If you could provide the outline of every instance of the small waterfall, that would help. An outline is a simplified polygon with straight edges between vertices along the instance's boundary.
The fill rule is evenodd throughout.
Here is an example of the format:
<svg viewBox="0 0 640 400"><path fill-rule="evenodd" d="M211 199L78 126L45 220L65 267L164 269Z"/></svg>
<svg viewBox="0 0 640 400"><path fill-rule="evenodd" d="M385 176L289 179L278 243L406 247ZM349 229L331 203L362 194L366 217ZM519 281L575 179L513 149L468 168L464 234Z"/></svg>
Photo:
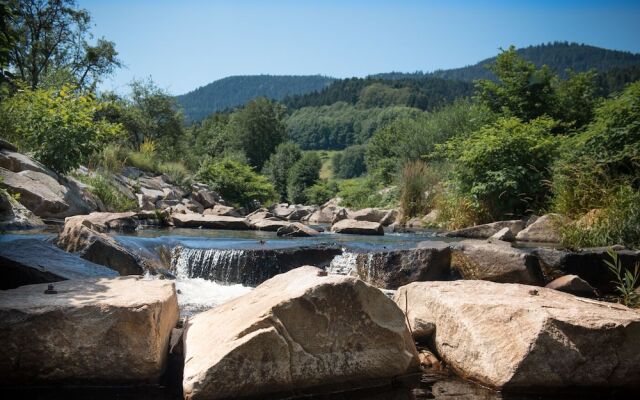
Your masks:
<svg viewBox="0 0 640 400"><path fill-rule="evenodd" d="M247 263L249 257L246 251L242 250L198 249L176 247L173 255L172 266L178 278L194 278L198 277L225 283L240 283L244 281L240 275L243 268Z"/></svg>
<svg viewBox="0 0 640 400"><path fill-rule="evenodd" d="M352 275L357 272L357 265L358 253L350 252L343 250L342 254L335 256L326 271L331 274L346 275Z"/></svg>

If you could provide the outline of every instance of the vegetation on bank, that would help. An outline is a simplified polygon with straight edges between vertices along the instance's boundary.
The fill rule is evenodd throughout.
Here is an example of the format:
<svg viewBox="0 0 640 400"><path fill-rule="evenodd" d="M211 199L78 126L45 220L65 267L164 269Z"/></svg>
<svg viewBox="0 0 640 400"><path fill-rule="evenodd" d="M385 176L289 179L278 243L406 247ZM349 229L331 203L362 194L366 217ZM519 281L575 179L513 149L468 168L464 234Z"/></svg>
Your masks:
<svg viewBox="0 0 640 400"><path fill-rule="evenodd" d="M525 60L514 47L504 51L490 63L489 78L470 83L421 74L400 74L339 80L327 86L324 78L315 81L325 89L280 100L255 98L240 107L213 114L188 126L175 98L149 80L131 82L129 94L96 93L95 84L120 65L114 43L101 39L90 45L89 15L71 0L3 2L1 48L17 51L0 51L0 134L56 171L66 174L85 164L93 170L84 180L109 209L124 209L130 205L118 195L110 176L128 166L167 175L172 182L187 188L194 179L209 184L235 205L250 208L278 201L320 204L338 195L346 207L399 207L405 220L438 210L435 227L454 228L503 219L521 218L533 213L557 212L573 220L562 227L564 244L573 247L619 244L640 247L640 83L632 71L637 54L617 57L610 70L598 63L593 71L577 61L575 71L557 71L558 65L571 67L570 56L548 67ZM44 25L48 35L62 34L67 40L54 44L30 35L29 24L40 24L42 18L55 18L60 24ZM37 67L31 71L15 54L28 56ZM73 62L64 55L78 54Z"/></svg>

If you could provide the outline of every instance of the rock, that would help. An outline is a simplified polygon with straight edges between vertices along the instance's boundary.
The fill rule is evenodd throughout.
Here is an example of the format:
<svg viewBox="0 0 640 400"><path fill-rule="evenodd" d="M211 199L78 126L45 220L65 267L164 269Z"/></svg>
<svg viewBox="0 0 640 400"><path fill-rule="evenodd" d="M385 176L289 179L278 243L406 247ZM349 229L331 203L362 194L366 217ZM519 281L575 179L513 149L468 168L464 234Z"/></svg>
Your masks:
<svg viewBox="0 0 640 400"><path fill-rule="evenodd" d="M143 187L139 189L142 196L142 202L147 203L151 203L155 205L155 203L163 199L164 193L162 190L151 189L149 188Z"/></svg>
<svg viewBox="0 0 640 400"><path fill-rule="evenodd" d="M167 208L170 210L170 214L192 214L197 213L192 210L193 209L188 208L185 204L180 203L175 206Z"/></svg>
<svg viewBox="0 0 640 400"><path fill-rule="evenodd" d="M499 232L504 228L508 228L513 234L518 234L525 226L525 222L521 220L511 220L509 221L500 221L487 224L483 224L452 231L445 233L445 236L450 237L461 237L473 239L487 239Z"/></svg>
<svg viewBox="0 0 640 400"><path fill-rule="evenodd" d="M380 223L384 226L389 226L396 222L398 217L398 211L393 209L392 210L388 210L387 212L380 221Z"/></svg>
<svg viewBox="0 0 640 400"><path fill-rule="evenodd" d="M174 186L169 186L171 187L165 187L162 189L163 193L164 194L163 199L168 200L177 200L181 201L184 196L186 195L184 191L178 187Z"/></svg>
<svg viewBox="0 0 640 400"><path fill-rule="evenodd" d="M12 172L17 173L24 171L31 171L41 173L47 175L57 181L58 177L56 173L47 168L40 163L25 155L3 147L0 151L0 167Z"/></svg>
<svg viewBox="0 0 640 400"><path fill-rule="evenodd" d="M0 230L15 229L31 229L45 226L44 222L21 204L5 191L0 188Z"/></svg>
<svg viewBox="0 0 640 400"><path fill-rule="evenodd" d="M268 210L276 217L282 219L287 219L289 215L295 211L295 206L287 204L288 203L283 203L274 205Z"/></svg>
<svg viewBox="0 0 640 400"><path fill-rule="evenodd" d="M202 214L204 210L204 208L201 204L194 200L192 199L184 198L181 200L181 204L187 209L191 212Z"/></svg>
<svg viewBox="0 0 640 400"><path fill-rule="evenodd" d="M192 197L206 208L212 208L220 201L220 196L215 192L211 191L207 189L199 189L193 192Z"/></svg>
<svg viewBox="0 0 640 400"><path fill-rule="evenodd" d="M275 232L284 227L288 226L291 223L275 218L266 218L268 219L253 220L250 224L253 229L264 231L270 231Z"/></svg>
<svg viewBox="0 0 640 400"><path fill-rule="evenodd" d="M364 221L375 222L381 223L381 221L387 214L391 210L386 210L375 208L366 208L361 210L353 211L348 212L348 218L360 221Z"/></svg>
<svg viewBox="0 0 640 400"><path fill-rule="evenodd" d="M162 192L164 197L164 193L163 189L172 186L165 182L162 175L158 176L151 177L147 176L142 176L138 178L138 183L142 189L143 188L151 189Z"/></svg>
<svg viewBox="0 0 640 400"><path fill-rule="evenodd" d="M135 212L122 212L118 213L104 212L94 212L87 215L80 215L73 218L74 223L77 221L87 227L99 232L106 232L111 230L131 232L136 230L138 223Z"/></svg>
<svg viewBox="0 0 640 400"><path fill-rule="evenodd" d="M422 219L418 217L413 217L405 222L404 225L407 228L423 228L425 225Z"/></svg>
<svg viewBox="0 0 640 400"><path fill-rule="evenodd" d="M433 209L421 219L422 224L425 226L431 226L436 225L440 216L440 211L436 209Z"/></svg>
<svg viewBox="0 0 640 400"><path fill-rule="evenodd" d="M424 371L434 372L438 372L444 370L440 362L436 356L430 351L425 349L419 350L419 359L421 367Z"/></svg>
<svg viewBox="0 0 640 400"><path fill-rule="evenodd" d="M388 289L396 289L413 281L442 280L450 278L451 249L445 242L422 242L414 249L378 251L357 254L355 263L358 277L363 280L378 287Z"/></svg>
<svg viewBox="0 0 640 400"><path fill-rule="evenodd" d="M330 224L334 218L334 214L330 211L323 209L317 210L305 218L302 219L311 224Z"/></svg>
<svg viewBox="0 0 640 400"><path fill-rule="evenodd" d="M199 314L189 320L185 334L185 361L183 385L185 399L222 399L254 396L261 397L276 393L311 392L318 387L330 387L336 389L342 386L353 388L389 382L394 377L416 372L419 365L417 352L406 326L403 314L394 303L378 290L355 278L339 276L323 276L318 268L306 266L272 278L249 293L214 309Z"/></svg>
<svg viewBox="0 0 640 400"><path fill-rule="evenodd" d="M486 280L495 282L510 283L518 283L541 286L544 282L544 277L537 257L526 249L513 248L507 242L497 243L490 243L478 240L465 240L455 244L453 248L451 267L464 279Z"/></svg>
<svg viewBox="0 0 640 400"><path fill-rule="evenodd" d="M382 225L379 223L374 222L360 221L347 219L336 222L338 223L332 224L331 231L337 233L349 234L372 235L384 235L384 231Z"/></svg>
<svg viewBox="0 0 640 400"><path fill-rule="evenodd" d="M5 149L9 151L15 152L18 150L16 146L6 140L5 140L2 138L0 138L0 149Z"/></svg>
<svg viewBox="0 0 640 400"><path fill-rule="evenodd" d="M561 277L554 280L545 286L546 288L560 291L572 294L577 296L588 297L596 297L597 295L596 290L585 281L579 277L575 275L566 275Z"/></svg>
<svg viewBox="0 0 640 400"><path fill-rule="evenodd" d="M331 223L333 225L340 221L349 219L348 215L347 210L343 208L341 208L334 213Z"/></svg>
<svg viewBox="0 0 640 400"><path fill-rule="evenodd" d="M142 264L136 256L115 241L112 237L91 228L84 216L67 217L64 226L58 237L56 244L65 251L75 253L84 259L94 263L106 266L116 271L121 275L140 275L144 273L144 269Z"/></svg>
<svg viewBox="0 0 640 400"><path fill-rule="evenodd" d="M316 209L315 207L309 206L303 206L297 205L296 207L295 205L295 210L286 217L290 221L299 221L308 216L312 214Z"/></svg>
<svg viewBox="0 0 640 400"><path fill-rule="evenodd" d="M616 291L614 282L615 278L614 274L610 271L605 261L612 261L608 253L609 248L589 248L574 252L544 248L539 248L532 251L539 260L547 281L549 281L565 275L577 275L593 287L601 294L611 294ZM640 263L640 251L634 250L616 250L620 261L624 270L633 272L636 263Z"/></svg>
<svg viewBox="0 0 640 400"><path fill-rule="evenodd" d="M176 227L193 228L221 229L236 230L247 230L251 228L245 218L211 215L187 214L175 214L170 217L172 222Z"/></svg>
<svg viewBox="0 0 640 400"><path fill-rule="evenodd" d="M172 282L161 280L143 280L132 277L59 282L55 284L56 294L43 294L48 285L31 285L12 290L0 292L0 339L3 343L3 356L0 360L0 384L23 385L54 385L59 383L85 385L146 384L157 382L165 369L170 332L178 321L179 313L175 290Z"/></svg>
<svg viewBox="0 0 640 400"><path fill-rule="evenodd" d="M43 218L63 218L69 216L88 213L95 210L84 198L84 193L80 192L76 186L68 187L62 184L48 174L31 170L26 170L16 173L0 167L0 186L6 188L8 192L21 194L19 202L36 215Z"/></svg>
<svg viewBox="0 0 640 400"><path fill-rule="evenodd" d="M314 236L320 233L308 226L298 222L294 223L289 223L282 227L277 230L277 236L290 237L307 237Z"/></svg>
<svg viewBox="0 0 640 400"><path fill-rule="evenodd" d="M155 207L156 209L165 210L169 208L173 208L181 204L180 200L167 200L161 199L163 200L160 200L155 203Z"/></svg>
<svg viewBox="0 0 640 400"><path fill-rule="evenodd" d="M494 242L498 241L511 242L515 241L515 236L511 230L510 228L506 227L500 230L493 235L489 238L489 242Z"/></svg>
<svg viewBox="0 0 640 400"><path fill-rule="evenodd" d="M232 207L231 207L218 204L211 208L204 210L204 215L213 215L224 216L237 217L241 217L240 213L239 213Z"/></svg>
<svg viewBox="0 0 640 400"><path fill-rule="evenodd" d="M247 220L250 222L258 221L264 219L272 219L272 220L276 219L273 214L268 211L268 210L264 208L261 208L251 213L246 216Z"/></svg>
<svg viewBox="0 0 640 400"><path fill-rule="evenodd" d="M24 285L61 281L69 279L83 279L95 277L116 277L118 273L104 266L95 264L68 253L52 245L36 239L19 239L11 241L2 241L0 248L0 290L9 289Z"/></svg>
<svg viewBox="0 0 640 400"><path fill-rule="evenodd" d="M548 243L560 243L560 236L558 230L558 226L563 223L563 218L557 214L547 214L537 219L516 235L516 240L521 241Z"/></svg>
<svg viewBox="0 0 640 400"><path fill-rule="evenodd" d="M621 305L584 299L553 290L515 284L500 284L483 281L457 281L453 282L417 282L400 288L394 298L401 307L407 302L409 321L419 320L436 325L434 338L435 349L445 363L462 376L490 387L507 391L553 389L583 387L614 387L637 386L640 381L640 314Z"/></svg>

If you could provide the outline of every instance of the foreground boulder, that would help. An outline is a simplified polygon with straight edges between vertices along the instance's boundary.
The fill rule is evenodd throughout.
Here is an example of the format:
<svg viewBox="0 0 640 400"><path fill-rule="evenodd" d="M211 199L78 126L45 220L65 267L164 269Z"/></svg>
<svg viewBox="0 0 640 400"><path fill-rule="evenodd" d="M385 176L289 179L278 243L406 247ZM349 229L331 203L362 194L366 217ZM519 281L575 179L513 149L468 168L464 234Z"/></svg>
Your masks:
<svg viewBox="0 0 640 400"><path fill-rule="evenodd" d="M3 344L3 355L0 359L0 384L8 385L77 384L99 385L103 384L152 383L157 381L165 367L170 334L178 319L179 313L175 289L170 281L157 280L151 281L128 277L111 279L97 279L81 281L68 281L55 284L56 294L43 294L48 285L31 285L12 290L0 292L0 339Z"/></svg>
<svg viewBox="0 0 640 400"><path fill-rule="evenodd" d="M333 224L330 231L337 233L349 234L372 235L384 235L384 230L381 224L376 222L360 221L349 219L342 219Z"/></svg>
<svg viewBox="0 0 640 400"><path fill-rule="evenodd" d="M30 229L44 226L44 222L38 217L34 215L31 211L27 209L4 190L0 189L0 230L5 229Z"/></svg>
<svg viewBox="0 0 640 400"><path fill-rule="evenodd" d="M504 242L491 243L479 240L465 240L455 244L453 249L451 268L464 279L475 280L485 280L504 283L520 283L540 286L544 284L544 277L537 257L526 250L511 247L510 243Z"/></svg>
<svg viewBox="0 0 640 400"><path fill-rule="evenodd" d="M56 245L68 252L76 253L83 259L102 265L106 266L116 271L121 275L139 275L144 273L144 268L135 255L116 242L113 238L103 233L97 231L89 227L84 216L67 217L64 226L58 237Z"/></svg>
<svg viewBox="0 0 640 400"><path fill-rule="evenodd" d="M378 287L389 289L394 289L415 281L438 280L448 279L450 275L451 250L447 244L442 242L422 242L414 249L384 251L363 253L357 254L355 261L355 267L359 278Z"/></svg>
<svg viewBox="0 0 640 400"><path fill-rule="evenodd" d="M446 233L445 236L450 237L461 237L473 239L488 239L505 228L508 228L514 235L516 234L525 228L525 222L521 220L510 220L508 221L501 221L469 227L452 231Z"/></svg>
<svg viewBox="0 0 640 400"><path fill-rule="evenodd" d="M462 376L490 387L509 390L544 389L572 387L620 387L640 385L640 313L620 305L584 299L553 290L515 284L502 284L480 281L457 281L453 282L420 282L401 287L395 295L395 300L406 313L410 323L434 324L436 328L433 340L438 353L447 364Z"/></svg>
<svg viewBox="0 0 640 400"><path fill-rule="evenodd" d="M245 218L212 215L190 214L172 214L171 219L175 227L194 228L221 229L236 230L247 230L251 228Z"/></svg>
<svg viewBox="0 0 640 400"><path fill-rule="evenodd" d="M9 289L24 285L60 281L70 279L83 279L95 277L114 277L119 274L110 268L87 261L75 255L66 252L44 241L35 239L18 239L12 241L0 242L0 289Z"/></svg>
<svg viewBox="0 0 640 400"><path fill-rule="evenodd" d="M400 309L379 290L355 278L339 276L327 276L315 267L305 266L270 279L251 292L219 307L197 315L189 320L185 336L185 361L183 385L185 399L224 399L275 394L312 393L316 388L340 389L389 384L393 378L404 374L417 372L419 364L415 347Z"/></svg>

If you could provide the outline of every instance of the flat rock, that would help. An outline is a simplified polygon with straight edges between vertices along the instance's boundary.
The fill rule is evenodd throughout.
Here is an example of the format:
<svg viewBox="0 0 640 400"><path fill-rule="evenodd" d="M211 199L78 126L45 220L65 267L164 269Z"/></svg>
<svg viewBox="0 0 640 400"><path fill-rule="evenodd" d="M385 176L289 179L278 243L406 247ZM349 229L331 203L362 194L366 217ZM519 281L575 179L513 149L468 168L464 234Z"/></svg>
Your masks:
<svg viewBox="0 0 640 400"><path fill-rule="evenodd" d="M360 221L353 220L349 219L343 219L333 224L330 231L337 233L349 234L372 235L384 235L384 231L382 225L376 222Z"/></svg>
<svg viewBox="0 0 640 400"><path fill-rule="evenodd" d="M388 210L376 208L367 208L354 211L348 211L348 218L360 221L365 221L382 223L382 220L393 210ZM393 218L393 221L390 221L389 224L394 222L395 218ZM391 219L391 217L388 218Z"/></svg>
<svg viewBox="0 0 640 400"><path fill-rule="evenodd" d="M94 212L87 215L80 215L72 217L74 223L80 223L90 228L99 232L106 232L110 230L132 232L137 228L138 224L135 212L121 212L117 213L105 212Z"/></svg>
<svg viewBox="0 0 640 400"><path fill-rule="evenodd" d="M468 239L454 244L453 249L451 267L456 272L464 279L477 280L484 280L505 283L519 283L542 286L544 282L544 277L537 257L526 249L513 248L508 242L490 243L485 241Z"/></svg>
<svg viewBox="0 0 640 400"><path fill-rule="evenodd" d="M16 173L28 170L45 174L57 180L57 175L52 171L37 161L23 154L7 149L0 149L0 167Z"/></svg>
<svg viewBox="0 0 640 400"><path fill-rule="evenodd" d="M229 216L234 217L241 217L240 213L236 211L233 207L216 204L211 208L205 209L203 213L206 215Z"/></svg>
<svg viewBox="0 0 640 400"><path fill-rule="evenodd" d="M144 280L131 277L60 282L55 284L56 294L44 294L47 284L25 286L20 288L0 292L0 338L3 344L3 355L0 359L0 384L21 385L64 384L95 385L156 383L165 369L170 333L178 320L179 312L175 290L172 282L163 280Z"/></svg>
<svg viewBox="0 0 640 400"><path fill-rule="evenodd" d="M238 230L247 230L251 228L245 218L211 215L189 214L175 214L171 216L171 220L176 227L193 228L219 229Z"/></svg>
<svg viewBox="0 0 640 400"><path fill-rule="evenodd" d="M407 320L434 324L436 328L433 340L436 350L446 364L463 377L493 388L509 391L588 387L623 387L640 385L640 313L620 305L585 299L549 289L516 284L501 284L483 281L456 281L452 282L417 282L400 288L395 295L396 301L403 310L407 304Z"/></svg>
<svg viewBox="0 0 640 400"><path fill-rule="evenodd" d="M560 291L584 297L596 297L597 295L596 290L584 280L575 275L565 275L554 280L546 285L546 288Z"/></svg>
<svg viewBox="0 0 640 400"><path fill-rule="evenodd" d="M445 236L450 237L460 237L474 239L487 239L494 235L504 228L508 228L514 234L516 234L525 228L525 222L522 220L511 220L507 221L501 221L469 227L452 231L445 233Z"/></svg>
<svg viewBox="0 0 640 400"><path fill-rule="evenodd" d="M199 314L189 320L185 335L185 363L183 385L185 399L225 399L305 391L312 393L314 388L328 387L335 389L344 386L351 388L387 383L394 377L418 371L419 364L417 352L400 309L379 290L355 278L340 276L323 276L321 269L305 266L270 279L251 292L214 309Z"/></svg>
<svg viewBox="0 0 640 400"><path fill-rule="evenodd" d="M299 222L289 223L282 227L277 230L277 236L288 237L306 237L315 236L319 234L319 232L312 228Z"/></svg>
<svg viewBox="0 0 640 400"><path fill-rule="evenodd" d="M84 279L94 277L114 277L119 274L110 268L87 261L75 255L70 254L52 245L36 239L20 239L11 241L3 241L0 246L0 289L9 289L24 285L60 281L70 279Z"/></svg>
<svg viewBox="0 0 640 400"><path fill-rule="evenodd" d="M548 214L536 219L525 228L516 234L516 240L521 241L548 243L559 243L561 239L558 230L558 225L562 223L562 217L557 214Z"/></svg>
<svg viewBox="0 0 640 400"><path fill-rule="evenodd" d="M388 289L394 289L415 281L438 280L444 280L450 278L451 248L444 242L422 242L414 249L378 251L357 254L355 261L355 269L359 278L378 287Z"/></svg>
<svg viewBox="0 0 640 400"><path fill-rule="evenodd" d="M282 220L275 218L267 218L265 219L258 219L260 220L253 219L250 223L252 228L257 230L277 232L280 229L289 225L290 222Z"/></svg>

